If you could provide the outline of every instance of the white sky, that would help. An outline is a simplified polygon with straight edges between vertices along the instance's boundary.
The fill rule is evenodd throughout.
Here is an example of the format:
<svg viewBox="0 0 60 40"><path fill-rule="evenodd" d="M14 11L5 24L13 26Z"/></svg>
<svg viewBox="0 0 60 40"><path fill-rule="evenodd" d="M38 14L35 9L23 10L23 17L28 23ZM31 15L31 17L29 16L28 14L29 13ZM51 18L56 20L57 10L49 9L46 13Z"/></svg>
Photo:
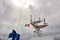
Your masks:
<svg viewBox="0 0 60 40"><path fill-rule="evenodd" d="M30 0L0 0L0 34L3 34L1 35L5 34L6 35L10 33L12 29L15 29L18 33L19 28L21 30L19 31L22 35L27 34L31 34L34 32L31 30L35 29L31 26L30 28L26 28L24 25L27 23L29 23L30 18L30 14L31 14L35 17L36 17L37 20L39 16L41 19L46 18L46 20L49 25L49 26L43 29L41 29L43 33L46 33L44 34L51 32L55 33L56 32L60 33L59 29L60 31L60 0L32 0L34 1ZM20 20L20 26L18 29L19 18Z"/></svg>

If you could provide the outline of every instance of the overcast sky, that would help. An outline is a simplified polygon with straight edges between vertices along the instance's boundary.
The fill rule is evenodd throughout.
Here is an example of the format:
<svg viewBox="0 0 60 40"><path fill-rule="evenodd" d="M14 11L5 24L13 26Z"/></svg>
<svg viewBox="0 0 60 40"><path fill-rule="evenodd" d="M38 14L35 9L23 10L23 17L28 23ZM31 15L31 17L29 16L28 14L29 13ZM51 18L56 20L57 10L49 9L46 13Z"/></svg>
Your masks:
<svg viewBox="0 0 60 40"><path fill-rule="evenodd" d="M46 34L47 33L51 33L49 34L54 33L55 33L55 32L59 34L60 34L60 30L59 32L60 28L60 0L0 0L0 35L4 36L8 34L13 30L11 29L14 29L18 32L16 33L21 33L22 35L27 34L32 34L34 30L34 29L31 25L30 28L25 27L26 22L27 23L30 23L30 15L32 14L34 18L35 16L35 19L38 19L39 16L41 19L46 18L46 22L50 25L44 28L40 30L42 30L42 33ZM18 25L18 23L19 24L19 28ZM19 23L20 22L20 25Z"/></svg>

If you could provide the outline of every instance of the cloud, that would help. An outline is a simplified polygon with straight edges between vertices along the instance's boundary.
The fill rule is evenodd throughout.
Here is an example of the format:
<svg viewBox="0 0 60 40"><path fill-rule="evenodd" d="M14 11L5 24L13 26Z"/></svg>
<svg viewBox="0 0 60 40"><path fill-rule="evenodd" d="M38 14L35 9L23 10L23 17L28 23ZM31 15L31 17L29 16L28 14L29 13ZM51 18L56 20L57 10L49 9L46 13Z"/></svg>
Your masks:
<svg viewBox="0 0 60 40"><path fill-rule="evenodd" d="M33 17L36 17L36 20L39 16L41 19L46 18L46 21L49 25L48 27L41 29L42 30L42 33L47 33L48 35L50 35L50 33L53 33L54 34L55 32L60 33L60 31L59 31L60 29L59 28L60 28L60 18L59 17L60 17L60 0L34 0L34 5L30 5L27 8L22 7L18 8L11 4L9 1L6 0L6 1L2 1L2 2L0 2L0 30L2 33L0 33L1 34L3 33L4 34L5 33L5 34L8 34L9 33L9 30L15 29L18 32L19 28L18 28L18 24L20 22L20 25L19 26L20 26L20 32L22 35L25 35L25 34L28 35L28 34L33 34L33 31L32 30L34 30L34 28L31 26L31 28L30 29L26 28L24 26L26 23L30 23L30 16L32 13ZM7 33L5 33L7 31ZM52 30L54 30L52 31ZM49 32L51 32L49 33ZM9 3L8 2L9 2ZM17 29L18 29L18 30ZM2 31L3 31L3 32ZM11 32L11 31L10 31ZM45 35L45 34L44 34Z"/></svg>

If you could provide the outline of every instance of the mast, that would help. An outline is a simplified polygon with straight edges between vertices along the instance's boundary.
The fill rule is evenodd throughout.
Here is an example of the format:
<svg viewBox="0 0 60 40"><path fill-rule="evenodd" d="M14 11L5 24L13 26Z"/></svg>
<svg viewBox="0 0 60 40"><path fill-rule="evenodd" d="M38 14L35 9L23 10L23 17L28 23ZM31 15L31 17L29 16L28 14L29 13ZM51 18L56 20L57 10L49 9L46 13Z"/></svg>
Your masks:
<svg viewBox="0 0 60 40"><path fill-rule="evenodd" d="M39 20L35 21L35 19L32 23L32 15L30 15L31 17L30 21L32 26L35 28L35 32L34 30L35 35L37 35L39 37L42 35L40 31L42 31L40 29L48 26L48 25L45 21L45 17L43 21L40 20L40 17ZM43 25L39 25L39 23L43 22L44 22Z"/></svg>
<svg viewBox="0 0 60 40"><path fill-rule="evenodd" d="M30 15L30 24L32 21L32 15Z"/></svg>

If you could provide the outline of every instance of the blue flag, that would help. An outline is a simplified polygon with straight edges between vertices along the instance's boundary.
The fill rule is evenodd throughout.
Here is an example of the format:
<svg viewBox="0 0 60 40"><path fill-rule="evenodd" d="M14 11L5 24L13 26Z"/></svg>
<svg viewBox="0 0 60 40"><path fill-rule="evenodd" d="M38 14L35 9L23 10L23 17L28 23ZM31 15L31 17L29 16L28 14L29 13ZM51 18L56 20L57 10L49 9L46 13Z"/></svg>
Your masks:
<svg viewBox="0 0 60 40"><path fill-rule="evenodd" d="M14 39L19 40L20 40L20 35L15 32L17 31L13 30L13 32L9 34L8 38L12 38L12 40L16 40Z"/></svg>
<svg viewBox="0 0 60 40"><path fill-rule="evenodd" d="M13 36L11 32L8 37L9 38L13 38L11 37Z"/></svg>
<svg viewBox="0 0 60 40"><path fill-rule="evenodd" d="M13 30L12 33L9 34L8 38L12 38L12 40L15 40L16 36L16 34L17 34L15 30Z"/></svg>
<svg viewBox="0 0 60 40"><path fill-rule="evenodd" d="M20 35L18 34L17 33L16 40L20 40Z"/></svg>

